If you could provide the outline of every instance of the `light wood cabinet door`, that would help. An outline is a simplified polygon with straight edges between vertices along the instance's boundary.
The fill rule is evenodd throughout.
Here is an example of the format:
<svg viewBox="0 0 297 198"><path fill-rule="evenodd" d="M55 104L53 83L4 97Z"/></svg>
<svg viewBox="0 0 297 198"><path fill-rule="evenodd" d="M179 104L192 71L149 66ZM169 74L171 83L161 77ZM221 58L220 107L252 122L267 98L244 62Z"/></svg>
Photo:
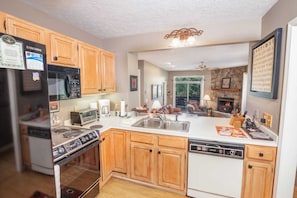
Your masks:
<svg viewBox="0 0 297 198"><path fill-rule="evenodd" d="M78 53L78 47L77 40L58 33L49 31L48 33L47 52L47 58L48 64L61 65L69 66L74 67L78 67L78 59L77 61Z"/></svg>
<svg viewBox="0 0 297 198"><path fill-rule="evenodd" d="M0 12L0 24L1 22L0 27L0 32L5 33L6 33L6 14L2 12Z"/></svg>
<svg viewBox="0 0 297 198"><path fill-rule="evenodd" d="M172 188L178 190L184 191L185 189L185 176L187 171L186 164L186 151L179 150L177 149L173 149L159 148L158 155L158 184L162 186Z"/></svg>
<svg viewBox="0 0 297 198"><path fill-rule="evenodd" d="M271 163L259 162L249 160L245 162L244 167L244 178L243 187L244 191L243 194L243 198L270 198L272 197L273 175L274 175L273 166Z"/></svg>
<svg viewBox="0 0 297 198"><path fill-rule="evenodd" d="M115 72L115 57L113 53L103 50L101 52L101 64L102 88L102 92L114 92L116 91Z"/></svg>
<svg viewBox="0 0 297 198"><path fill-rule="evenodd" d="M12 16L8 15L7 14L6 21L6 32L9 34L25 39L35 42L41 43L44 44L46 43L45 38L45 29L41 27L28 22Z"/></svg>
<svg viewBox="0 0 297 198"><path fill-rule="evenodd" d="M110 177L114 166L114 154L112 133L110 130L105 132L101 135L100 151L101 150L100 156L101 158L101 172L102 180L105 181Z"/></svg>
<svg viewBox="0 0 297 198"><path fill-rule="evenodd" d="M21 125L19 126L20 128L21 144L22 161L24 166L27 167L31 167L31 162L29 146L28 129L29 128L25 125Z"/></svg>
<svg viewBox="0 0 297 198"><path fill-rule="evenodd" d="M130 155L131 161L130 163L131 167L131 178L150 183L154 183L154 171L153 169L155 161L154 150L152 146L150 145L143 144L131 142L131 157Z"/></svg>
<svg viewBox="0 0 297 198"><path fill-rule="evenodd" d="M126 135L126 131L118 130L113 130L113 134L114 152L114 171L125 173L127 172L127 158Z"/></svg>
<svg viewBox="0 0 297 198"><path fill-rule="evenodd" d="M274 177L275 171L274 171L276 155L276 147L259 146L253 145L245 145L245 152L244 169L243 173L242 196L244 198L251 198L249 197L258 198L271 198L272 196Z"/></svg>
<svg viewBox="0 0 297 198"><path fill-rule="evenodd" d="M78 45L79 51L79 64L81 71L81 86L82 94L89 94L98 93L101 88L101 81L99 63L100 65L100 53L98 49L97 48L87 44L83 43L79 43Z"/></svg>
<svg viewBox="0 0 297 198"><path fill-rule="evenodd" d="M80 157L80 163L81 165L94 170L99 170L99 146L97 146L89 150Z"/></svg>

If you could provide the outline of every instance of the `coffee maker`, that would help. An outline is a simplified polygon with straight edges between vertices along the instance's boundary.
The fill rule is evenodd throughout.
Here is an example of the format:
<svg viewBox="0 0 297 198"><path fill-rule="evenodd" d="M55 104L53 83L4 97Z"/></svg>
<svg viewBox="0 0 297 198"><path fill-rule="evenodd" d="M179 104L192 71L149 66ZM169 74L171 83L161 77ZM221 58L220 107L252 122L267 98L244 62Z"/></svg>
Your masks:
<svg viewBox="0 0 297 198"><path fill-rule="evenodd" d="M110 116L110 100L108 99L101 99L99 100L98 101L99 107L99 111L100 117L105 117Z"/></svg>

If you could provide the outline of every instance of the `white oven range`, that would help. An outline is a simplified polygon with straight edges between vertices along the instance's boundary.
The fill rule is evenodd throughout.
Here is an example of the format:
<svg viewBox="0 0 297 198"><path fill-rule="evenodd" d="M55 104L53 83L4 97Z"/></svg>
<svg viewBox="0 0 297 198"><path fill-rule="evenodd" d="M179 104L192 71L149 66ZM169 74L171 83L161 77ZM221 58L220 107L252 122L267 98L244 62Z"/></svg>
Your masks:
<svg viewBox="0 0 297 198"><path fill-rule="evenodd" d="M88 129L77 127L59 127L52 129L53 156L55 177L56 191L56 197L95 197L99 192L98 184L100 176L99 155L99 138L100 134L98 129Z"/></svg>

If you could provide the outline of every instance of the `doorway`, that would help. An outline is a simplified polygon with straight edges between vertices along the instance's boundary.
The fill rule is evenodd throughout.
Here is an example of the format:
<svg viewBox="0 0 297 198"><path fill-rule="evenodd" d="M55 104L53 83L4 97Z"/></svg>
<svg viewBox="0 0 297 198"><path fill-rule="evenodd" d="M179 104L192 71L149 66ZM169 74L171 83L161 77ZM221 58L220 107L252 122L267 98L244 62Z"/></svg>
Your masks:
<svg viewBox="0 0 297 198"><path fill-rule="evenodd" d="M180 109L185 110L186 105L187 101L194 100L192 101L197 101L199 104L203 93L203 81L204 77L202 76L175 76L174 79L174 91L173 102L177 108L182 108Z"/></svg>

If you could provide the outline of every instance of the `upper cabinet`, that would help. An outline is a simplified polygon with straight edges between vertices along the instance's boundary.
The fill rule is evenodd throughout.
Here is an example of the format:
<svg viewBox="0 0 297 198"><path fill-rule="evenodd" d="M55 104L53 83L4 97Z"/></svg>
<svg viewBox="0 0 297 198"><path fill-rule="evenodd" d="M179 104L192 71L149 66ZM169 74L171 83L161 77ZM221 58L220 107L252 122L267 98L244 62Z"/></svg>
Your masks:
<svg viewBox="0 0 297 198"><path fill-rule="evenodd" d="M79 65L81 69L81 78L82 94L89 94L108 93L115 92L116 88L115 87L115 75L114 54L96 47L80 42L78 43L79 59Z"/></svg>
<svg viewBox="0 0 297 198"><path fill-rule="evenodd" d="M103 50L101 52L101 67L102 85L102 92L107 92L107 93L116 91L115 72L115 57L113 53Z"/></svg>
<svg viewBox="0 0 297 198"><path fill-rule="evenodd" d="M50 32L48 33L47 44L47 60L48 64L63 65L73 67L78 67L78 62L77 58L78 56L78 52L77 48L78 48L77 40L55 32Z"/></svg>
<svg viewBox="0 0 297 198"><path fill-rule="evenodd" d="M28 22L9 15L7 15L6 18L5 23L6 33L25 39L36 42L40 43L45 44L45 29L41 27ZM2 15L1 18L3 17Z"/></svg>
<svg viewBox="0 0 297 198"><path fill-rule="evenodd" d="M1 22L0 28L0 32L1 32L5 33L6 31L5 27L6 25L5 24L6 14L2 12L0 12L0 24Z"/></svg>
<svg viewBox="0 0 297 198"><path fill-rule="evenodd" d="M100 53L99 49L93 46L81 42L80 41L78 45L79 47L79 64L81 71L81 86L82 94L87 94L98 93L101 88L101 84L100 69L99 65L100 63Z"/></svg>

